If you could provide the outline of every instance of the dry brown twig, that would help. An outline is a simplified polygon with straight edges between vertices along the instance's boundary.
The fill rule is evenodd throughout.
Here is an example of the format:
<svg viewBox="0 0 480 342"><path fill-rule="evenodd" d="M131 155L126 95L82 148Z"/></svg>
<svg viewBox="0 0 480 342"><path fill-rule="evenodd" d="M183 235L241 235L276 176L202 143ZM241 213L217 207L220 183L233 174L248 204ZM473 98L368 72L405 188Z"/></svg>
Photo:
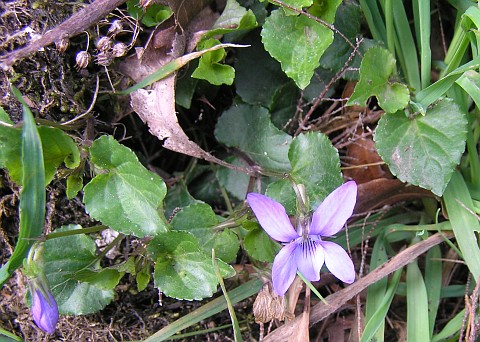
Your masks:
<svg viewBox="0 0 480 342"><path fill-rule="evenodd" d="M465 341L470 342L477 341L478 329L479 323L478 316L476 315L479 299L480 283L477 279L476 285L471 295L465 294L465 309L466 307L464 318L462 324L461 335L460 333L459 341Z"/></svg>
<svg viewBox="0 0 480 342"><path fill-rule="evenodd" d="M364 39L359 39L361 40L357 40L356 44L353 48L353 50L344 65L334 76L325 87L323 91L319 95L305 116L301 121L295 133L295 137L303 131L303 130L308 129L307 125L308 121L313 113L324 99L324 97L328 91L333 85L336 82L344 75L354 57L359 51L360 46Z"/></svg>
<svg viewBox="0 0 480 342"><path fill-rule="evenodd" d="M5 70L9 69L18 61L33 54L42 48L64 38L68 38L74 36L88 28L96 23L119 6L123 4L126 0L97 0L92 3L81 10L75 13L68 19L54 28L46 32L38 39L31 42L26 46L20 49L15 50L0 57L0 67Z"/></svg>

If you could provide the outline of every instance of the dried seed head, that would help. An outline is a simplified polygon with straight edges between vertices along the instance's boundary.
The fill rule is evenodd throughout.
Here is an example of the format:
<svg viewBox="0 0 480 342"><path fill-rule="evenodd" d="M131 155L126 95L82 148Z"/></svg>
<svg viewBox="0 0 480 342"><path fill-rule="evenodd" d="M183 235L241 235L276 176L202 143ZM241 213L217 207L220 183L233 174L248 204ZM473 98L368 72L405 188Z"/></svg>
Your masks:
<svg viewBox="0 0 480 342"><path fill-rule="evenodd" d="M76 65L78 69L83 69L87 67L91 60L91 58L90 54L86 51L80 51L76 56Z"/></svg>
<svg viewBox="0 0 480 342"><path fill-rule="evenodd" d="M123 43L119 42L119 43L114 44L112 50L114 58L115 57L121 57L125 55L127 53L128 49L127 45Z"/></svg>
<svg viewBox="0 0 480 342"><path fill-rule="evenodd" d="M284 296L279 296L273 291L270 283L266 283L260 291L257 296L253 305L253 311L255 318L255 322L260 323L265 323L269 322L274 319L283 320L285 319L286 310L285 305L285 300Z"/></svg>
<svg viewBox="0 0 480 342"><path fill-rule="evenodd" d="M97 64L104 66L106 66L110 65L113 61L114 58L112 52L110 51L100 51L96 57L97 59Z"/></svg>
<svg viewBox="0 0 480 342"><path fill-rule="evenodd" d="M123 25L121 21L122 20L116 20L112 22L109 29L108 30L107 34L110 36L114 36L123 30Z"/></svg>
<svg viewBox="0 0 480 342"><path fill-rule="evenodd" d="M55 42L55 45L58 52L63 53L66 51L69 46L69 39L67 38L63 38L58 41Z"/></svg>
<svg viewBox="0 0 480 342"><path fill-rule="evenodd" d="M105 36L99 39L97 43L97 49L102 52L110 50L112 47L112 42L110 38Z"/></svg>

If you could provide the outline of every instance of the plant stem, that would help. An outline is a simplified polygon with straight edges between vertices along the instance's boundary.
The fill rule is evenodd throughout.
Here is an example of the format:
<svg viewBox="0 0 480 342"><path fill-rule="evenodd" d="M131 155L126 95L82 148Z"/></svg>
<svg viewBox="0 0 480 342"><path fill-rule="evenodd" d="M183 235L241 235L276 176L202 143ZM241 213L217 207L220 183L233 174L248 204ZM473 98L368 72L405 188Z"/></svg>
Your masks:
<svg viewBox="0 0 480 342"><path fill-rule="evenodd" d="M46 240L69 236L80 234L87 234L101 231L106 229L109 228L103 225L99 225L97 226L90 227L84 228L71 230L69 231L57 232L53 232L49 234L46 236Z"/></svg>

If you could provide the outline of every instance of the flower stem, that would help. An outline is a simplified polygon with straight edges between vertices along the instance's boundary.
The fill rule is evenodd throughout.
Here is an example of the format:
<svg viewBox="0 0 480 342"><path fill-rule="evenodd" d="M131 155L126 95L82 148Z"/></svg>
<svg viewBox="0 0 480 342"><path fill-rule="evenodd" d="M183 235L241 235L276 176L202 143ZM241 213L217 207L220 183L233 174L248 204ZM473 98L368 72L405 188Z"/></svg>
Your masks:
<svg viewBox="0 0 480 342"><path fill-rule="evenodd" d="M97 232L98 232L108 228L107 227L103 225L99 225L91 227L90 227L71 230L67 231L59 232L53 232L51 233L46 236L46 240L63 237L80 234L85 234Z"/></svg>
<svg viewBox="0 0 480 342"><path fill-rule="evenodd" d="M290 181L294 190L296 195L297 205L297 211L300 217L301 216L307 216L308 214L308 198L306 194L306 190L304 185L302 184L296 184L294 180L289 176L288 178Z"/></svg>
<svg viewBox="0 0 480 342"><path fill-rule="evenodd" d="M214 269L216 275L221 287L227 306L233 326L235 342L243 342L243 341L238 320L236 316L235 311L231 302L227 291L221 274L216 260L215 254L215 250L212 248L212 262Z"/></svg>

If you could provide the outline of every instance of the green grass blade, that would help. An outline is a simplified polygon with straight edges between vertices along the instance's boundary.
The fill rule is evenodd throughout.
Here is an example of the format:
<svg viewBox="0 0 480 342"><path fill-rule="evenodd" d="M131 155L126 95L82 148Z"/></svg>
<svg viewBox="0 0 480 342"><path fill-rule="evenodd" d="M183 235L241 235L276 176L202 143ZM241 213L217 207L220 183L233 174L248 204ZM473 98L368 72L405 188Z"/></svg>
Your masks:
<svg viewBox="0 0 480 342"><path fill-rule="evenodd" d="M421 88L418 60L417 52L414 40L410 29L410 25L402 1L393 1L393 10L395 27L398 39L397 54L405 77L408 84L418 92Z"/></svg>
<svg viewBox="0 0 480 342"><path fill-rule="evenodd" d="M480 68L480 57L477 58L461 66L454 70L446 76L419 92L416 96L416 101L420 103L426 108L431 104L436 101L447 92L462 75L465 72L471 70Z"/></svg>
<svg viewBox="0 0 480 342"><path fill-rule="evenodd" d="M212 262L216 276L219 281L228 309L232 323L234 332L234 338L236 342L244 342L242 337L238 320L236 316L235 311L231 302L228 294L216 260L215 254L215 250L212 248Z"/></svg>
<svg viewBox="0 0 480 342"><path fill-rule="evenodd" d="M297 271L297 274L302 280L310 289L324 304L328 305L328 303L325 299L320 293L313 285L310 281L305 278L301 272Z"/></svg>
<svg viewBox="0 0 480 342"><path fill-rule="evenodd" d="M418 46L420 52L421 82L422 89L426 88L430 84L431 62L430 35L431 26L430 17L430 1L418 0L413 0L412 2L414 17L414 21Z"/></svg>
<svg viewBox="0 0 480 342"><path fill-rule="evenodd" d="M386 277L370 285L367 289L365 321L367 325L371 321L375 314L381 307L387 289L388 281ZM370 264L370 270L374 270L388 260L385 244L386 242L382 233L376 240L372 252ZM375 341L380 342L384 341L385 319L380 324L373 338Z"/></svg>
<svg viewBox="0 0 480 342"><path fill-rule="evenodd" d="M464 284L462 285L450 285L442 288L440 298L445 299L443 298L447 298L464 297L466 293L472 294L470 293L473 291L468 292L465 285ZM395 295L407 297L406 283L402 282L401 282L398 287ZM427 292L428 290L428 283L427 286Z"/></svg>
<svg viewBox="0 0 480 342"><path fill-rule="evenodd" d="M29 250L33 244L42 234L45 215L45 176L43 156L41 141L39 136L34 118L31 112L17 89L12 87L12 91L23 106L22 154L22 167L23 177L22 182L23 186L20 195L20 224L18 241L14 251L8 262L0 269L0 286L8 279L15 269L21 265Z"/></svg>
<svg viewBox="0 0 480 342"><path fill-rule="evenodd" d="M480 39L477 32L480 27L480 8L472 6L467 9L462 17L462 27L470 41L471 42L472 54L474 58L478 56L478 48L480 43Z"/></svg>
<svg viewBox="0 0 480 342"><path fill-rule="evenodd" d="M429 341L430 339L429 329L426 328L429 326L428 303L427 292L424 281L416 260L407 266L406 278L407 296L407 341L411 342L424 341Z"/></svg>
<svg viewBox="0 0 480 342"><path fill-rule="evenodd" d="M480 94L479 90L480 80L480 74L474 70L470 70L461 75L456 81L456 82L472 99L475 103L478 108L480 108Z"/></svg>
<svg viewBox="0 0 480 342"><path fill-rule="evenodd" d="M0 341L3 342L17 341L19 342L23 341L22 338L21 338L14 334L9 332L4 329L0 327Z"/></svg>
<svg viewBox="0 0 480 342"><path fill-rule="evenodd" d="M433 342L437 342L444 341L450 337L458 333L462 327L465 313L465 309L463 309L452 319L451 319L441 331L433 337L431 341Z"/></svg>
<svg viewBox="0 0 480 342"><path fill-rule="evenodd" d="M172 341L179 340L187 341L189 340L185 338L194 337L196 337L210 333L219 331L231 328L233 324L225 324L227 325L217 326L217 327L200 330L186 333L182 334L176 334L168 340Z"/></svg>
<svg viewBox="0 0 480 342"><path fill-rule="evenodd" d="M158 342L167 340L171 336L178 332L191 326L226 309L228 304L223 296L218 298L217 298L197 309L160 330L145 340L145 342ZM259 279L254 279L241 285L228 293L231 303L234 304L239 302L259 292L264 283Z"/></svg>
<svg viewBox="0 0 480 342"><path fill-rule="evenodd" d="M456 81L456 86L452 87L448 94L460 108L463 112L469 112L469 108L471 104L471 100L473 100L477 108L480 108L480 94L479 90L480 82L480 73L473 70L468 70L459 77ZM473 131L476 126L474 122L475 119L473 115L469 115L469 127L471 127L468 132L467 139L468 159L470 163L470 168L471 178L468 180L475 183L480 171L479 157L477 153L476 142L473 136Z"/></svg>
<svg viewBox="0 0 480 342"><path fill-rule="evenodd" d="M142 80L133 86L122 91L115 93L118 95L127 95L135 91L145 87L152 84L157 81L162 79L170 75L184 66L191 61L202 56L204 54L216 50L223 48L230 47L248 47L247 45L229 44L220 44L210 48L200 51L190 53L186 55L180 57L164 65Z"/></svg>
<svg viewBox="0 0 480 342"><path fill-rule="evenodd" d="M448 0L449 3L454 7L455 7L458 12L463 13L470 7L474 5L474 4L472 0Z"/></svg>
<svg viewBox="0 0 480 342"><path fill-rule="evenodd" d="M371 33L374 39L380 41L387 42L387 36L384 22L377 4L376 0L360 0L359 2Z"/></svg>
<svg viewBox="0 0 480 342"><path fill-rule="evenodd" d="M441 298L447 298L462 297L468 292L466 288L466 285L448 285L450 286L443 287L441 293Z"/></svg>
<svg viewBox="0 0 480 342"><path fill-rule="evenodd" d="M395 32L393 14L393 7L392 0L385 0L384 12L385 16L385 22L387 38L387 45L388 49L395 58Z"/></svg>
<svg viewBox="0 0 480 342"><path fill-rule="evenodd" d="M446 96L452 99L459 107L462 112L467 113L469 112L469 108L471 104L471 101L468 95L459 85L455 83L450 89L447 93Z"/></svg>
<svg viewBox="0 0 480 342"><path fill-rule="evenodd" d="M470 171L470 180L469 180L474 187L478 187L480 184L480 157L477 152L478 138L473 129L470 129L467 134L467 146L468 156ZM472 122L476 120L471 116L469 118L470 123L469 127L472 127ZM480 108L479 103L478 108ZM477 130L479 127L476 127ZM471 192L471 189L468 190Z"/></svg>
<svg viewBox="0 0 480 342"><path fill-rule="evenodd" d="M429 231L433 232L444 231L448 231L452 230L450 222L446 221L440 223L432 224L420 224L416 225L406 224L395 223L395 224L388 225L386 230L389 234L398 233L403 231L408 232L414 232ZM390 234L387 241L392 242L396 242L402 239L397 239L396 241L391 239Z"/></svg>
<svg viewBox="0 0 480 342"><path fill-rule="evenodd" d="M418 222L419 217L418 213L412 212L408 212L395 215L385 218L379 219L380 215L373 214L365 223L366 226L373 225L376 227L372 233L371 237L375 237L381 232L391 225L397 223L401 223L406 225L411 224ZM354 226L350 226L348 230L343 230L340 232L335 240L335 243L339 244L345 249L347 249L349 245L354 246L359 244L363 242L364 236L364 230L361 225L353 227ZM347 241L347 235L348 237L348 244Z"/></svg>
<svg viewBox="0 0 480 342"><path fill-rule="evenodd" d="M425 277L425 281L427 293L428 301L429 331L430 338L433 334L435 323L442 291L442 271L441 250L439 246L435 246L426 254Z"/></svg>
<svg viewBox="0 0 480 342"><path fill-rule="evenodd" d="M440 73L440 77L443 77L451 72L455 69L459 67L464 59L469 45L469 41L464 32L460 27L455 32L451 42L448 49L447 54L444 61L447 67Z"/></svg>
<svg viewBox="0 0 480 342"><path fill-rule="evenodd" d="M402 274L402 269L398 269L394 274L389 284L386 292L382 302L378 309L366 325L361 338L361 342L367 342L371 341L380 327L384 322L399 283L401 274Z"/></svg>
<svg viewBox="0 0 480 342"><path fill-rule="evenodd" d="M473 204L468 188L461 174L457 170L453 175L444 193L443 198L450 222L464 260L473 276L476 282L480 276L480 251L475 231L480 231L480 225L477 219L469 210L472 210Z"/></svg>
<svg viewBox="0 0 480 342"><path fill-rule="evenodd" d="M466 32L472 30L476 32L478 29L480 22L478 12L479 14L479 9L474 6L471 1L449 1L458 9L457 21L455 28L454 35L450 44L444 61L447 66L442 72L440 76L442 77L461 65L465 58L467 51L467 49L471 42L470 38L476 40L475 34L471 34L469 39Z"/></svg>

